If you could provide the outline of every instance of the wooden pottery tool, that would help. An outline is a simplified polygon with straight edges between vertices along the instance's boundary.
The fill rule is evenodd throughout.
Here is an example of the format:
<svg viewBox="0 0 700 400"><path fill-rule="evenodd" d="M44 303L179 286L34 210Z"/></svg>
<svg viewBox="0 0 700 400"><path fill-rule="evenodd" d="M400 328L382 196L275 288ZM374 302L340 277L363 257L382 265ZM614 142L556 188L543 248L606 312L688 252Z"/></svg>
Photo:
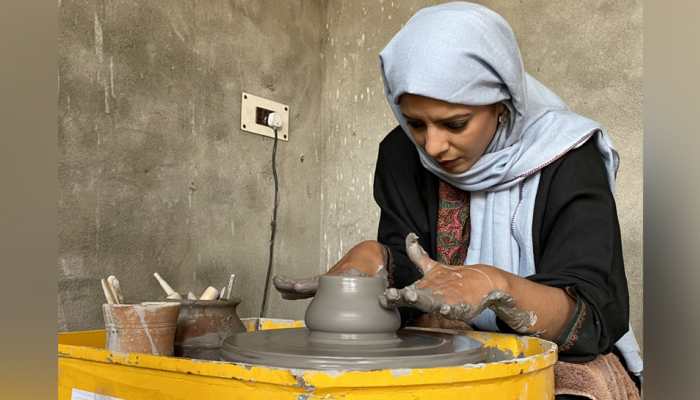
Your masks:
<svg viewBox="0 0 700 400"><path fill-rule="evenodd" d="M115 304L115 300L111 291L107 284L106 280L105 279L101 279L101 285L108 305L109 304Z"/></svg>
<svg viewBox="0 0 700 400"><path fill-rule="evenodd" d="M227 289L225 298L228 299L230 299L232 291L233 286L235 282L236 276L235 274L231 274L228 284L226 289Z"/></svg>
<svg viewBox="0 0 700 400"><path fill-rule="evenodd" d="M156 272L153 274L162 288L166 293L166 298L168 299L177 300L182 299L182 297L179 293L175 292L169 284Z"/></svg>
<svg viewBox="0 0 700 400"><path fill-rule="evenodd" d="M199 298L199 300L215 300L218 298L219 292L215 287L209 286L202 294Z"/></svg>
<svg viewBox="0 0 700 400"><path fill-rule="evenodd" d="M107 279L107 284L112 294L116 304L124 304L124 299L121 292L119 280L113 275L110 275Z"/></svg>

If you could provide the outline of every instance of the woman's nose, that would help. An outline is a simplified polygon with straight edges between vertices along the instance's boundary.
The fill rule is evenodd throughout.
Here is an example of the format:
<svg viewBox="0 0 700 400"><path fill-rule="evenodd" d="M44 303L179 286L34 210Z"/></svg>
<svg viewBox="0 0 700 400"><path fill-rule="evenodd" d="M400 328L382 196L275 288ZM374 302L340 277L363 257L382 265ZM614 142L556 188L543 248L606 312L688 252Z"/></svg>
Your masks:
<svg viewBox="0 0 700 400"><path fill-rule="evenodd" d="M427 154L433 158L437 158L449 149L449 144L443 132L441 132L437 129L429 127L426 133L426 139L424 148Z"/></svg>

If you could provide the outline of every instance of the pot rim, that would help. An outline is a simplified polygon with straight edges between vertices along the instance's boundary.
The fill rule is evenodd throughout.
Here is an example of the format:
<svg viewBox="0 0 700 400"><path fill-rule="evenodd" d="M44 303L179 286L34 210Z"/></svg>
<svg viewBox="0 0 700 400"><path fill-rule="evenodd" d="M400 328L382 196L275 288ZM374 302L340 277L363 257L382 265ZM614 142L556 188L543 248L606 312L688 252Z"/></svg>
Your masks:
<svg viewBox="0 0 700 400"><path fill-rule="evenodd" d="M168 299L167 302L172 303L178 303L184 306L196 306L219 307L228 307L235 306L240 304L241 300L238 296L225 300L219 300L221 299L213 300L199 300L179 299L181 300L173 299Z"/></svg>

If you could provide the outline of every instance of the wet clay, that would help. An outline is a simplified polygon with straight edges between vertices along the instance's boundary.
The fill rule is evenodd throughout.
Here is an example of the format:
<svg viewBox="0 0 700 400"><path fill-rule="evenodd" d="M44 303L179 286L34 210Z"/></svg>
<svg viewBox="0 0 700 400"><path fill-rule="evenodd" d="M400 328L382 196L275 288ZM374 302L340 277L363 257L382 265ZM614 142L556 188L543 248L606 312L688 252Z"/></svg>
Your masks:
<svg viewBox="0 0 700 400"><path fill-rule="evenodd" d="M368 273L363 272L356 268L352 267L342 273L341 273L336 276L356 277L369 277Z"/></svg>
<svg viewBox="0 0 700 400"><path fill-rule="evenodd" d="M307 310L305 320L307 328L285 329L235 334L225 340L222 346L222 356L225 360L271 366L316 369L338 369L361 370L398 367L410 368L448 366L479 362L484 359L483 346L475 340L445 333L427 332L407 329L396 332L400 325L400 316L394 307L384 308L380 303L380 296L388 286L385 277L325 276L320 277L318 290Z"/></svg>
<svg viewBox="0 0 700 400"><path fill-rule="evenodd" d="M380 277L344 276L332 276L326 275L320 277L319 288L313 300L306 311L305 318L306 325L311 332L309 339L327 342L339 342L343 343L349 340L363 344L375 343L379 341L387 343L397 340L395 333L400 327L401 320L397 308L385 308L380 305L378 296L387 288L387 281Z"/></svg>
<svg viewBox="0 0 700 400"><path fill-rule="evenodd" d="M281 329L233 335L225 341L222 347L222 358L229 361L270 366L274 367L329 370L368 370L390 368L423 368L459 365L482 362L487 356L481 343L467 337L435 332L417 331L406 329L396 332L397 342L389 345L380 343L351 343L347 344L316 342L309 337L313 333L304 327L294 329Z"/></svg>
<svg viewBox="0 0 700 400"><path fill-rule="evenodd" d="M301 299L313 297L317 291L319 286L320 275L309 278L301 278L299 279L291 278L281 275L275 275L273 278L273 284L284 299L291 300ZM370 277L367 273L361 271L353 267L351 267L342 273L333 276L362 277ZM388 278L384 265L380 265L375 276L382 277L386 279Z"/></svg>

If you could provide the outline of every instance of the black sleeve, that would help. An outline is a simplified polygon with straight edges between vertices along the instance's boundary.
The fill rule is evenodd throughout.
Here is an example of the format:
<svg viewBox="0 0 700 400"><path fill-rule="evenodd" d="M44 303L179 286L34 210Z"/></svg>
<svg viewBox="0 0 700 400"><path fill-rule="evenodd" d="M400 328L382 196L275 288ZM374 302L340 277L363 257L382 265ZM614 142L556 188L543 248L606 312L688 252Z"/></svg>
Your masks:
<svg viewBox="0 0 700 400"><path fill-rule="evenodd" d="M621 247L621 238L615 202L610 190L602 159L593 141L589 141L581 147L570 152L556 163L544 169L541 175L533 218L533 240L536 268L536 273L527 279L550 286L564 288L576 301L576 310L559 342L561 359L571 361L585 361L612 350L614 343L627 331L629 314L628 292Z"/></svg>
<svg viewBox="0 0 700 400"><path fill-rule="evenodd" d="M405 236L412 231L419 236L419 243L434 257L435 242L431 228L431 222L435 223L436 218L432 217L433 208L437 207L437 181L429 176L421 165L414 146L401 129L397 127L380 144L374 179L374 198L380 209L380 216L377 240L389 249L394 265L389 269L390 282L393 287L402 288L423 277L421 273L408 258L405 251ZM400 311L404 325L422 312L418 310L401 308Z"/></svg>

